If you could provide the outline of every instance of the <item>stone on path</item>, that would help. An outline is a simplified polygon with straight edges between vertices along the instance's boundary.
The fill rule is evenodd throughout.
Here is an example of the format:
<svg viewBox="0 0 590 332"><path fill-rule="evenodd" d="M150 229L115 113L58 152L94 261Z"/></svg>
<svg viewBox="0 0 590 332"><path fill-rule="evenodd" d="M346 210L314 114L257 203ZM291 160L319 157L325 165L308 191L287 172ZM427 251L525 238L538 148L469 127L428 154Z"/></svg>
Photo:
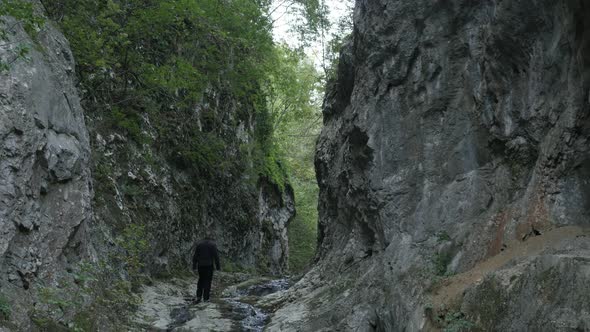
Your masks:
<svg viewBox="0 0 590 332"><path fill-rule="evenodd" d="M250 276L243 274L235 274L219 272L214 279L212 290L212 302L193 304L193 297L196 292L197 278L193 277L185 278L174 278L167 280L159 280L150 285L144 286L141 296L142 302L135 315L135 321L138 330L159 331L246 331L255 332L262 331L268 321L269 315L277 304L281 303L280 296L290 283L289 279L272 280L268 278Z"/></svg>
<svg viewBox="0 0 590 332"><path fill-rule="evenodd" d="M177 331L232 331L233 322L223 317L220 304L214 302L202 303L195 305L190 303L191 297L195 294L196 290L197 278L190 278L188 279L173 279L169 281L157 281L152 286L147 286L143 289L142 296L143 302L140 306L136 315L136 322L143 328L147 328L152 330Z"/></svg>

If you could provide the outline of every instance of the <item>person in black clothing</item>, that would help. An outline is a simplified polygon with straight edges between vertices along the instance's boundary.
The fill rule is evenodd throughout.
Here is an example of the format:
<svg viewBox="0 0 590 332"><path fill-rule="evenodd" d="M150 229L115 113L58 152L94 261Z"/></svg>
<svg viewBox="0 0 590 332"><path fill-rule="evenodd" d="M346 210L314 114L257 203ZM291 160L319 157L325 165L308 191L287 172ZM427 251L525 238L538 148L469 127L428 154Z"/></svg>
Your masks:
<svg viewBox="0 0 590 332"><path fill-rule="evenodd" d="M193 270L198 269L199 278L198 281L196 303L200 303L202 298L206 302L208 302L210 297L211 284L213 276L214 263L217 270L220 271L220 263L216 245L213 239L209 238L205 238L197 243L197 244L193 258Z"/></svg>

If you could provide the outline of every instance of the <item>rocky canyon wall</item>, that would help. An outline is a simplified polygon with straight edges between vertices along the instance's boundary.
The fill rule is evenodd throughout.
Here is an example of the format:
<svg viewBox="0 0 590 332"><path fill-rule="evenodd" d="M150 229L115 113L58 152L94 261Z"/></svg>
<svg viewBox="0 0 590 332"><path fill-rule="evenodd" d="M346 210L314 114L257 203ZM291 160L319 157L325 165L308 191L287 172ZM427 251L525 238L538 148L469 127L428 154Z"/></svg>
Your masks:
<svg viewBox="0 0 590 332"><path fill-rule="evenodd" d="M291 291L291 302L276 313L269 330L415 331L454 328L488 331L566 331L590 329L588 274L590 270L590 177L590 5L584 1L482 1L460 0L418 1L358 0L354 11L354 33L341 55L337 79L330 84L324 105L324 127L317 147L316 166L320 192L319 264Z"/></svg>
<svg viewBox="0 0 590 332"><path fill-rule="evenodd" d="M123 232L130 225L143 225L150 242L146 264L154 274L166 274L189 267L196 240L210 235L216 239L227 268L257 269L275 274L286 272L288 259L287 225L295 213L293 191L287 183L284 187L257 173L249 158L253 158L244 146L254 145L253 133L256 129L256 122L249 105L244 105L219 92L212 92L208 99L193 112L175 111L162 115L168 119L164 122L159 114L142 113L140 120L142 134L150 143L136 141L118 127L113 126L109 111L102 110L88 116L88 124L91 136L95 190L94 210L96 222L100 229L108 230L109 234L96 234L95 238L105 238L107 243L116 241L108 235ZM201 148L209 152L195 165L176 152L190 146L195 134L210 135L211 139L203 141ZM171 129L175 133L163 139L159 126L171 124L179 126ZM212 126L206 124L206 117L220 122ZM220 144L216 137L223 137L224 141Z"/></svg>
<svg viewBox="0 0 590 332"><path fill-rule="evenodd" d="M78 90L75 58L64 35L47 18L40 31L26 33L23 24L9 17L3 17L2 31L6 32L6 40L0 41L0 59L7 68L0 73L0 299L10 312L10 317L0 312L0 326L21 330L36 330L31 320L35 312L64 302L68 307L54 316L70 319L71 305L67 296L80 282L80 263L89 263L98 269L114 255L125 255L125 241L147 241L146 252L140 253L142 275L169 275L190 269L193 248L197 240L207 235L215 237L221 252L222 268L230 270L236 268L278 274L287 271L288 253L287 225L295 213L293 191L287 182L282 183L261 174L252 161L258 121L252 105L246 104L219 89L211 88L203 98L203 103L190 112L169 112L169 134L162 140L158 114L140 113L140 140L113 123L112 110L93 107L91 98ZM212 157L194 167L172 153L192 144L196 133L205 132L223 140L204 140L201 146L192 150L203 155L218 153L225 158ZM113 278L126 278L123 267L106 265ZM43 305L39 300L43 292L50 295ZM30 50L23 58L21 53L23 46ZM93 302L87 298L80 305ZM38 11L43 7L35 2Z"/></svg>
<svg viewBox="0 0 590 332"><path fill-rule="evenodd" d="M28 321L26 305L31 304L38 293L33 284L48 282L68 264L79 260L79 254L86 251L87 239L84 235L91 220L92 179L89 167L90 161L90 144L78 93L74 83L75 63L67 41L56 29L49 24L33 40L15 20L7 18L1 29L7 29L7 38L0 50L1 61L9 64L7 70L0 72L0 252L0 285L3 296L11 298L13 319L17 321ZM30 49L25 59L18 58L19 51L24 45Z"/></svg>

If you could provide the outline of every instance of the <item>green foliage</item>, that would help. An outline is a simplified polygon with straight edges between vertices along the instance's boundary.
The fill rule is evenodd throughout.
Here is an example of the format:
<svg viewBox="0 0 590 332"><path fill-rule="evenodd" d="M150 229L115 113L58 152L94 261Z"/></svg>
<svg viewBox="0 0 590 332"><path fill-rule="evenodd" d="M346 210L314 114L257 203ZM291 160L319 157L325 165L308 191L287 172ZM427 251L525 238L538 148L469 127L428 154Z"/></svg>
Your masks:
<svg viewBox="0 0 590 332"><path fill-rule="evenodd" d="M284 134L290 139L284 141L284 148L287 153L285 159L291 169L291 183L295 192L297 215L288 227L289 242L289 265L291 270L295 272L301 271L308 267L314 257L317 243L318 201L319 188L318 188L315 175L314 162L315 143L321 123L316 116L299 122L292 122L290 130Z"/></svg>
<svg viewBox="0 0 590 332"><path fill-rule="evenodd" d="M111 320L118 322L118 326L128 323L132 313L139 304L141 299L134 291L137 285L143 281L141 271L144 266L144 258L148 249L149 238L144 226L132 224L125 227L115 241L122 250L111 254L106 258L96 263L81 262L71 270L70 274L60 279L57 284L39 289L40 302L44 306L32 312L32 319L42 330L91 331L98 328L95 324L99 316L107 317ZM125 275L123 279L119 273L113 273L113 269L123 268Z"/></svg>
<svg viewBox="0 0 590 332"><path fill-rule="evenodd" d="M44 19L35 13L33 3L21 0L3 0L0 4L0 48L3 48L16 45L12 59L8 59L7 62L0 59L0 72L9 70L11 64L19 60L26 58L30 51L30 46L22 44L18 41L10 41L8 37L8 31L14 29L17 25L21 25L24 29L31 37L35 37L37 32L44 25ZM17 20L17 23L9 26L4 17L9 16Z"/></svg>
<svg viewBox="0 0 590 332"><path fill-rule="evenodd" d="M137 113L129 113L125 112L118 107L114 107L111 111L110 117L112 118L114 126L125 131L129 136L139 143L147 143L148 141L146 136L142 132L140 124L141 124L141 119Z"/></svg>
<svg viewBox="0 0 590 332"><path fill-rule="evenodd" d="M142 194L142 190L141 186L131 183L126 183L122 185L122 190L123 194L129 197L136 197Z"/></svg>
<svg viewBox="0 0 590 332"><path fill-rule="evenodd" d="M87 310L76 313L73 319L73 329L72 327L73 332L79 332L96 331L100 329L97 323L97 317L95 316L95 312Z"/></svg>
<svg viewBox="0 0 590 332"><path fill-rule="evenodd" d="M104 0L43 0L51 17L59 23L69 40L77 60L80 83L87 109L103 113L115 129L121 130L138 143L150 143L143 133L141 113L148 112L159 136L157 144L166 148L170 158L182 168L194 170L201 178L226 173L237 175L245 169L244 158L253 158L255 171L284 188L287 181L286 167L279 161L282 157L275 133L295 119L307 116L315 110L312 106L318 98L316 73L310 62L305 62L300 54L282 46L276 47L272 40L270 23L268 19L270 1L234 0L230 1L208 0ZM225 111L201 105L219 105L220 94L240 102L241 108L249 108L246 112L255 114L256 127L255 140L244 155L233 153L226 148L233 143L218 129L229 124L223 121ZM321 19L321 2L317 0L298 0L299 8L303 8L310 27L317 27ZM193 116L195 108L200 110L197 117Z"/></svg>
<svg viewBox="0 0 590 332"><path fill-rule="evenodd" d="M186 165L190 165L202 174L211 175L212 170L223 171L231 167L224 158L222 153L225 149L225 145L224 141L213 133L198 133L198 132L193 135L189 134L191 138L187 140L186 144L178 148L177 153L180 161Z"/></svg>
<svg viewBox="0 0 590 332"><path fill-rule="evenodd" d="M331 35L325 45L323 64L325 78L325 82L335 78L338 65L340 52L345 42L346 42L353 30L353 11L354 1L348 0L343 0L347 8L347 14L343 16L335 23L335 27L331 29Z"/></svg>
<svg viewBox="0 0 590 332"><path fill-rule="evenodd" d="M241 179L253 172L252 180L264 176L284 190L289 182L288 171L295 175L295 195L300 213L293 236L300 238L292 248L296 266L305 266L315 251L317 212L317 187L313 170L313 146L319 130L320 76L304 54L273 44L269 19L269 1L235 0L230 1L208 0L42 0L50 16L56 20L69 41L77 61L77 72L86 109L106 122L107 128L123 132L128 137L154 151L161 151L179 168L193 172L192 179L201 183L222 178ZM327 10L320 0L296 0L305 17L308 31L317 31L324 24ZM226 134L223 128L235 125L239 122L255 125L254 140L244 144ZM134 250L126 249L126 257L119 259L132 276L141 271L141 260L134 261ZM112 170L105 166L97 165L96 175L106 184ZM123 186L124 195L134 198L143 193L131 183ZM152 140L143 133L148 131L158 137Z"/></svg>
<svg viewBox="0 0 590 332"><path fill-rule="evenodd" d="M435 254L432 260L434 265L434 270L435 274L439 276L443 276L447 274L447 267L451 262L453 257L452 257L451 253L447 252L441 252L436 254Z"/></svg>
<svg viewBox="0 0 590 332"><path fill-rule="evenodd" d="M41 331L62 332L69 332L70 329L51 318L46 316L40 315L38 313L34 313L31 319L35 325L41 329Z"/></svg>
<svg viewBox="0 0 590 332"><path fill-rule="evenodd" d="M321 77L311 63L303 54L281 46L276 49L275 53L277 65L270 75L265 88L267 92L268 99L269 118L272 123L273 142L276 155L283 161L282 168L288 171L290 182L294 191L296 204L297 216L290 224L288 229L289 243L289 264L291 271L300 272L308 266L315 253L317 237L317 200L318 192L313 161L316 140L321 126L320 99L322 93L320 81Z"/></svg>
<svg viewBox="0 0 590 332"><path fill-rule="evenodd" d="M0 319L2 319L6 320L10 318L11 312L11 306L9 301L4 294L0 294Z"/></svg>
<svg viewBox="0 0 590 332"><path fill-rule="evenodd" d="M224 272L233 273L237 272L241 272L241 266L240 266L232 261L228 260L229 261L224 261L224 267L223 265Z"/></svg>
<svg viewBox="0 0 590 332"><path fill-rule="evenodd" d="M439 243L444 242L451 241L451 237L449 235L446 231L442 231L437 233L437 242Z"/></svg>
<svg viewBox="0 0 590 332"><path fill-rule="evenodd" d="M253 155L254 167L254 171L256 171L258 176L266 177L269 181L278 185L281 191L284 191L286 186L289 182L287 172L280 161L279 152L276 145L273 142L269 148L261 147L256 148Z"/></svg>
<svg viewBox="0 0 590 332"><path fill-rule="evenodd" d="M36 32L44 23L44 19L38 15L36 15L34 6L32 2L21 0L3 0L0 4L0 17L4 16L10 16L17 20L22 25L26 32L33 36ZM0 29L0 40L7 41L7 31L4 29ZM0 24L4 25L7 23L2 19L0 18Z"/></svg>
<svg viewBox="0 0 590 332"><path fill-rule="evenodd" d="M27 60L27 57L26 57L29 53L30 49L28 46L20 45L16 48L16 49L15 53L12 59L7 62L0 60L0 72L8 71L10 69L10 65L11 65L17 61L23 59Z"/></svg>
<svg viewBox="0 0 590 332"><path fill-rule="evenodd" d="M299 216L300 210L298 210L298 214L292 222L288 229L289 245L289 267L292 272L299 272L305 270L309 265L315 254L316 247L317 221L308 217Z"/></svg>
<svg viewBox="0 0 590 332"><path fill-rule="evenodd" d="M237 96L248 96L264 75L264 61L272 48L272 42L266 18L260 7L255 2L248 0L223 1L213 0L192 1L186 0L132 0L126 1L63 0L44 2L51 15L57 19L70 41L79 64L82 85L86 93L105 104L114 104L139 110L152 106L148 100L156 101L156 110L164 108L169 109L190 108L200 101L208 84L223 81Z"/></svg>
<svg viewBox="0 0 590 332"><path fill-rule="evenodd" d="M299 37L302 46L307 46L320 38L328 30L330 25L329 16L329 10L324 0L285 0L283 1L276 1L275 3L278 7L272 9L275 10L279 7L282 7L288 10L295 19L291 24L291 28Z"/></svg>
<svg viewBox="0 0 590 332"><path fill-rule="evenodd" d="M69 290L71 286L67 284L59 288L55 287L44 287L40 289L39 294L39 298L41 302L49 306L52 310L62 312L62 316L69 309L73 307L81 304L79 299L70 297L70 293Z"/></svg>
<svg viewBox="0 0 590 332"><path fill-rule="evenodd" d="M284 45L280 45L275 48L274 53L273 64L269 71L268 77L263 87L265 93L268 101L267 106L273 131L286 132L293 123L303 121L312 118L316 116L319 108L318 101L322 92L320 87L319 74L314 67L311 61L301 52L290 49Z"/></svg>
<svg viewBox="0 0 590 332"><path fill-rule="evenodd" d="M264 3L248 0L221 1L217 0L104 0L43 0L45 6L67 36L76 57L81 90L84 94L85 107L92 112L100 112L113 129L120 130L139 144L150 144L159 149L180 168L194 171L196 179L212 179L216 175L237 175L245 169L244 157L228 150L234 142L221 129L230 125L227 114L234 109L224 109L227 99L239 101L239 112L264 114L267 108L261 100L266 100L261 88L273 63L273 43ZM157 139L153 141L144 135L146 123L139 114L149 113L149 122L156 130ZM270 149L259 153L262 165L270 154ZM269 161L267 169L274 176L276 172L275 164ZM268 144L255 144L255 149L269 148Z"/></svg>
<svg viewBox="0 0 590 332"><path fill-rule="evenodd" d="M462 332L471 331L476 325L472 322L467 319L465 315L461 312L448 312L444 317L444 319L439 319L439 323L444 327L443 332Z"/></svg>
<svg viewBox="0 0 590 332"><path fill-rule="evenodd" d="M136 224L131 224L124 228L120 236L117 237L115 243L125 251L123 253L113 254L112 258L117 263L122 264L127 273L130 280L133 281L138 280L140 272L145 265L144 259L148 248L149 241L145 226ZM123 284L119 285L121 289L117 290L115 287L114 291L120 291L125 288L126 285L123 281Z"/></svg>
<svg viewBox="0 0 590 332"><path fill-rule="evenodd" d="M66 316L68 312L81 308L84 302L84 298L88 293L84 287L78 288L75 284L63 279L56 286L42 287L39 290L39 303L44 307L36 307L31 313L31 318L34 323L44 331L78 331L75 326L68 327Z"/></svg>
<svg viewBox="0 0 590 332"><path fill-rule="evenodd" d="M319 87L319 75L311 63L302 52L294 51L283 45L279 45L274 49L269 65L267 78L262 86L262 90L266 98L265 106L258 108L263 110L258 113L256 138L259 144L259 155L254 156L256 167L261 175L265 176L278 185L283 191L288 180L287 172L296 173L302 166L295 161L302 155L295 155L303 141L297 138L301 135L306 136L300 130L310 125L310 121L317 119L319 107L318 102L321 91ZM304 150L309 152L310 146L306 145ZM309 169L310 165L304 166Z"/></svg>

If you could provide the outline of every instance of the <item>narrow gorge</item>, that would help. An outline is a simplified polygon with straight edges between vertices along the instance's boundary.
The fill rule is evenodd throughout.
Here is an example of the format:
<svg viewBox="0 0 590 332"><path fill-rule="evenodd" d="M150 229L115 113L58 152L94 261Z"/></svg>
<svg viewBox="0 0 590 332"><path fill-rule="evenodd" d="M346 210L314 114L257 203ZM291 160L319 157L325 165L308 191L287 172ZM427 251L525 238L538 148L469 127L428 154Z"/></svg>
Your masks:
<svg viewBox="0 0 590 332"><path fill-rule="evenodd" d="M0 331L590 331L590 4L583 0L355 0L352 33L335 44L340 56L318 81L302 50L291 50L272 40L272 1L98 0L0 1ZM308 178L310 171L292 161L306 152L294 151L300 136L315 138L302 119L315 119L314 100L318 84L326 84L321 111L323 123L315 148L315 172L319 188L317 236L306 240L318 244L314 259L306 265L316 246L307 246L305 258L297 257L297 270L290 260L290 228L299 218L315 216L297 205L316 194ZM207 236L216 239L223 268L214 275L212 303L192 304L198 278L190 269L196 241ZM293 4L309 15L306 33L319 33L311 23L324 21L308 13L325 7L325 2L297 0Z"/></svg>

